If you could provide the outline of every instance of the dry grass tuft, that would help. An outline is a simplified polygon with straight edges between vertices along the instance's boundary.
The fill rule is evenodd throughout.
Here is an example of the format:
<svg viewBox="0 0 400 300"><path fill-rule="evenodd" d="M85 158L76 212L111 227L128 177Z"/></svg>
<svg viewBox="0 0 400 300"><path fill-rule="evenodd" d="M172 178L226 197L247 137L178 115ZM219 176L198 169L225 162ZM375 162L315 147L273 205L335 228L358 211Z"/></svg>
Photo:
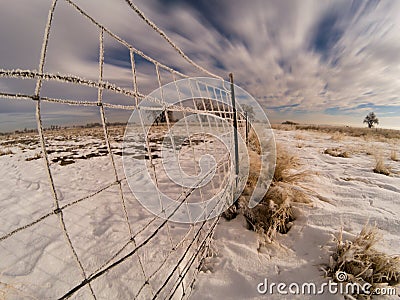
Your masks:
<svg viewBox="0 0 400 300"><path fill-rule="evenodd" d="M256 134L254 129L252 128L249 133L248 138L248 146L250 150L254 151L258 154L260 155L261 153L261 147L260 142L258 139L257 134Z"/></svg>
<svg viewBox="0 0 400 300"><path fill-rule="evenodd" d="M375 168L372 170L376 173L382 174L388 176L390 175L390 171L389 167L387 167L381 155L375 155L375 159L376 163Z"/></svg>
<svg viewBox="0 0 400 300"><path fill-rule="evenodd" d="M253 209L245 214L246 219L248 223L250 229L264 235L269 242L272 241L278 232L284 234L285 234L291 229L291 225L295 218L294 218L289 200L287 199L280 204L276 204L272 199L268 203L265 201L262 202Z"/></svg>
<svg viewBox="0 0 400 300"><path fill-rule="evenodd" d="M310 174L309 172L295 170L299 165L298 158L290 153L284 148L277 143L277 156L275 172L272 184L260 203L252 209L248 208L247 204L258 180L259 168L259 164L255 163L254 160L259 161L259 157L256 152L250 152L250 174L245 188L241 198L241 210L247 221L250 229L262 234L268 242L272 241L278 232L284 234L289 231L295 218L292 212L292 207L294 203L304 203L308 204L312 201L307 189L300 187L300 182L304 181Z"/></svg>
<svg viewBox="0 0 400 300"><path fill-rule="evenodd" d="M286 130L300 130L304 131L306 130L320 132L324 132L332 135L338 132L346 136L360 137L364 137L368 141L370 140L387 141L387 139L400 139L400 130L389 129L377 128L372 129L368 128L361 128L346 126L339 126L303 124L299 124L297 125L275 125L271 126L275 129Z"/></svg>
<svg viewBox="0 0 400 300"><path fill-rule="evenodd" d="M305 135L299 132L296 132L294 136L296 138L294 139L300 140L304 140L306 139Z"/></svg>
<svg viewBox="0 0 400 300"><path fill-rule="evenodd" d="M350 156L349 152L341 150L342 149L336 148L329 148L324 150L324 154L327 154L334 157L349 158Z"/></svg>
<svg viewBox="0 0 400 300"><path fill-rule="evenodd" d="M332 135L330 139L334 141L339 141L343 140L344 136L345 135L341 132L337 131L335 131Z"/></svg>
<svg viewBox="0 0 400 300"><path fill-rule="evenodd" d="M397 154L398 153L394 150L392 150L390 155L390 159L393 161L399 161Z"/></svg>
<svg viewBox="0 0 400 300"><path fill-rule="evenodd" d="M42 157L41 153L36 153L33 157L29 157L24 160L29 161L40 159Z"/></svg>
<svg viewBox="0 0 400 300"><path fill-rule="evenodd" d="M299 179L300 173L293 173L293 171L299 164L298 158L290 153L284 148L280 144L276 144L276 151L277 152L276 159L276 163L273 181L278 182L293 182Z"/></svg>
<svg viewBox="0 0 400 300"><path fill-rule="evenodd" d="M248 223L250 229L255 231L263 235L268 243L270 242L275 238L277 233L286 234L292 226L295 217L292 210L294 203L302 203L309 204L311 201L310 196L303 190L297 188L291 184L281 183L273 183L261 202L257 206L252 209L245 209L243 213Z"/></svg>
<svg viewBox="0 0 400 300"><path fill-rule="evenodd" d="M336 274L339 272L346 272L347 278L344 282L348 282L363 285L368 282L371 286L371 291L377 288L389 286L395 286L400 284L400 256L391 256L373 249L379 240L379 232L377 228L366 225L357 237L352 241L348 240L344 241L342 235L342 230L336 238L336 248L330 258L330 262L328 266L327 275L334 278L337 282ZM358 294L353 296L359 299L371 299L371 296Z"/></svg>
<svg viewBox="0 0 400 300"><path fill-rule="evenodd" d="M9 149L6 150L0 150L0 156L9 155L15 154Z"/></svg>
<svg viewBox="0 0 400 300"><path fill-rule="evenodd" d="M258 180L259 175L261 167L261 162L260 157L257 152L253 151L254 150L249 150L249 160L250 164L249 173L247 184L248 187L255 187Z"/></svg>

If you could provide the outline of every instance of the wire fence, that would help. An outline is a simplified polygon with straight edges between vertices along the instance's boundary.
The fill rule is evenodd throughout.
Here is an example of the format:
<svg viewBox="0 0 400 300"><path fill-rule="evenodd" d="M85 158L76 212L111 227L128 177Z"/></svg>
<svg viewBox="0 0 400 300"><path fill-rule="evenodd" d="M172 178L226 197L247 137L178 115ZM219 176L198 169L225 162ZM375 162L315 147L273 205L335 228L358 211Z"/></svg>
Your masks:
<svg viewBox="0 0 400 300"><path fill-rule="evenodd" d="M160 29L142 13L136 5L129 0L125 1L128 7L170 44L173 49L196 70L221 82L220 86L213 86L199 79L189 80L188 90L192 96L171 104L163 98L163 80L173 86L178 95L184 94L179 85L181 80L190 77L145 54L107 28L87 13L72 0L52 0L46 24L38 70L10 70L0 69L0 77L35 81L34 94L14 93L0 91L0 98L14 100L31 101L35 104L38 137L47 178L53 202L52 207L41 210L39 217L29 220L13 220L17 215L0 213L3 222L16 224L8 230L2 229L0 233L0 253L4 254L0 264L0 287L12 287L12 295L16 298L24 297L33 299L52 298L64 299L73 298L109 299L114 298L155 299L183 299L189 297L198 273L210 251L210 244L220 217L214 212L232 204L235 191L235 174L231 161L234 149L227 149L210 135L208 129L218 130L233 139L231 127L235 112L230 104L232 91L224 85L223 79L195 63ZM42 103L84 107L98 107L101 123L101 136L109 161L101 160L111 171L111 179L94 189L87 188L88 193L66 203L60 195L59 169L53 167L52 153L56 135L46 132L43 123ZM44 72L52 26L57 5L59 1L65 1L81 16L89 21L97 28L99 36L98 80L90 80L77 76ZM118 144L107 118L114 110L139 111L140 121L130 137L125 136L127 149L136 149L135 154L124 153L127 157L134 156L143 161L143 167L123 174L121 158L116 152ZM104 36L114 40L129 51L130 57L132 88L124 88L104 80ZM85 210L95 210L111 201L110 210L121 217L117 223L119 234L112 234L106 228L92 239L102 242L95 252L85 247L83 236L91 238L90 224L97 228L106 220L89 220ZM51 82L86 87L97 90L97 99L70 99L42 96L42 85L47 82ZM135 192L146 193L146 187L138 185L133 196L128 186L131 179L146 172L156 187L156 196L160 203L158 216L141 207ZM179 156L182 161L178 167L191 171L196 175L201 174L193 186L181 186L171 179L165 167L167 161L158 155L166 140L171 144L166 148L175 158ZM162 92L158 95L147 95L139 90L137 65L138 57L153 65L156 82ZM186 225L171 221L175 215L185 210L190 216L190 204L198 202L203 203L220 192L220 201L202 211L203 220L194 219ZM67 248L45 245L40 249L41 240L51 240L55 218L57 219ZM104 91L127 96L132 102L126 105L104 102ZM211 152L215 159L215 166L204 173L200 172L200 157ZM238 119L240 133L247 138L247 118L240 112ZM164 193L174 197L175 205L166 206L162 199ZM182 131L173 137L168 134L180 123ZM29 263L36 258L48 262L43 265ZM155 123L147 129L144 125L147 119ZM211 173L216 179L205 184ZM177 136L181 143L179 147L175 145ZM74 173L74 165L69 165L70 171ZM144 99L151 105L143 106ZM196 135L191 134L194 127L197 131ZM188 122L187 116L195 116ZM165 78L167 73L173 80ZM213 219L206 218L215 215Z"/></svg>

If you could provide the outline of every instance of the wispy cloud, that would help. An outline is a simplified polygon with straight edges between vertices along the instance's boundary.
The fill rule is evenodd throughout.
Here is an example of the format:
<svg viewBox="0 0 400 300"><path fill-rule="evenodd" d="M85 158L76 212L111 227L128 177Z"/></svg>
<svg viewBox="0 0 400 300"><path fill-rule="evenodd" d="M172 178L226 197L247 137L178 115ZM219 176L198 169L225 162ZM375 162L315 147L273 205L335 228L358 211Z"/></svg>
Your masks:
<svg viewBox="0 0 400 300"><path fill-rule="evenodd" d="M273 115L279 119L279 114L294 112L307 112L308 116L334 115L346 121L351 114L355 117L367 110L374 110L383 117L400 118L400 1L350 1L346 0L326 1L309 0L297 1L253 0L249 1L229 0L193 1L171 0L149 0L137 2L138 6L174 40L185 52L201 65L226 78L228 72L233 72L237 83L254 95L266 108L275 111ZM51 36L46 66L47 71L73 74L96 80L98 72L99 31L89 21L80 16L64 1L60 0L56 10ZM3 0L0 22L0 68L37 69L43 33L50 1L46 0L26 1ZM134 46L164 63L190 74L200 75L128 8L124 1L118 0L109 1L79 0L77 3L97 20ZM129 61L129 52L105 35L105 79L129 88L132 84ZM156 87L154 66L138 60L139 83L144 92L149 92ZM49 85L44 92L59 97L95 98L97 94L81 89L73 93L67 88ZM17 81L0 80L0 88L15 90L24 88ZM0 112L10 111L10 105L0 106ZM172 77L164 76L164 82L170 81Z"/></svg>

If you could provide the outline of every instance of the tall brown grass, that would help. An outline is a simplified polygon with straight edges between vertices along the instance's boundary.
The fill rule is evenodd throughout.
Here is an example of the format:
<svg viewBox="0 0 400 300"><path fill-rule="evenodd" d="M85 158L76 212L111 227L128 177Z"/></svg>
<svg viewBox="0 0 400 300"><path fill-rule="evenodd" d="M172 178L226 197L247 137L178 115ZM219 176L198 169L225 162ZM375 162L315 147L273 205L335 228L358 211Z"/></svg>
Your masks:
<svg viewBox="0 0 400 300"><path fill-rule="evenodd" d="M294 135L295 139L300 140L305 140L306 139L305 135L299 132L296 132L295 137Z"/></svg>
<svg viewBox="0 0 400 300"><path fill-rule="evenodd" d="M296 180L296 173L291 172L299 165L299 161L297 157L289 152L281 145L277 143L276 148L276 162L274 175L273 182L292 182Z"/></svg>
<svg viewBox="0 0 400 300"><path fill-rule="evenodd" d="M5 149L7 150L0 150L0 156L9 155L15 154L9 149Z"/></svg>
<svg viewBox="0 0 400 300"><path fill-rule="evenodd" d="M249 149L255 152L260 155L261 153L261 146L260 141L259 141L256 133L254 129L252 128L249 133L248 138L248 145Z"/></svg>
<svg viewBox="0 0 400 300"><path fill-rule="evenodd" d="M393 161L397 161L399 160L397 154L396 150L392 150L390 155L390 159Z"/></svg>
<svg viewBox="0 0 400 300"><path fill-rule="evenodd" d="M294 203L310 203L311 199L307 189L301 187L301 183L310 175L310 172L296 170L300 167L299 159L278 143L277 146L277 151L275 171L272 183L266 194L258 205L252 209L247 208L247 204L257 182L259 174L259 155L254 151L250 152L250 170L247 183L243 193L242 202L246 202L241 205L243 214L248 222L249 228L263 235L268 242L272 241L278 232L284 234L289 231L295 218L292 208Z"/></svg>
<svg viewBox="0 0 400 300"><path fill-rule="evenodd" d="M400 256L391 256L376 250L375 247L379 241L380 233L376 227L366 225L356 237L353 241L347 240L343 240L342 229L334 240L336 245L332 255L330 257L330 261L327 267L327 275L337 280L336 275L339 272L345 272L347 276L346 282L356 283L362 285L368 282L372 287L371 292L378 287L395 286L400 284ZM370 295L352 295L359 299L371 299Z"/></svg>
<svg viewBox="0 0 400 300"><path fill-rule="evenodd" d="M390 169L385 163L383 159L382 155L376 154L375 157L375 168L372 170L376 173L382 174L388 176L390 175Z"/></svg>
<svg viewBox="0 0 400 300"><path fill-rule="evenodd" d="M324 150L324 154L327 154L334 157L348 158L350 157L350 153L347 151L342 150L338 148L328 148Z"/></svg>
<svg viewBox="0 0 400 300"><path fill-rule="evenodd" d="M42 156L43 155L39 152L40 153L36 153L33 157L28 157L24 160L29 161L36 160L41 158Z"/></svg>
<svg viewBox="0 0 400 300"><path fill-rule="evenodd" d="M400 139L400 130L389 129L377 128L369 129L371 128L362 128L346 126L338 126L303 124L293 125L289 125L273 124L272 127L273 129L286 130L307 130L312 131L323 132L334 135L339 134L356 137L364 137L367 139L376 139L380 140L385 139Z"/></svg>
<svg viewBox="0 0 400 300"><path fill-rule="evenodd" d="M332 135L330 139L334 141L339 141L343 140L344 136L344 133L337 131L335 131Z"/></svg>

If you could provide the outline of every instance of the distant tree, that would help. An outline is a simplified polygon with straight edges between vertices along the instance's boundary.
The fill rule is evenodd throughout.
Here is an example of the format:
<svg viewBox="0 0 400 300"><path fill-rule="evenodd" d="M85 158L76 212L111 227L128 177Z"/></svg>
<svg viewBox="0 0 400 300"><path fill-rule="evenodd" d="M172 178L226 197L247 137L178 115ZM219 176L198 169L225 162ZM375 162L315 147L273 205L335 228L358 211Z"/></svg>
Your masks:
<svg viewBox="0 0 400 300"><path fill-rule="evenodd" d="M255 117L255 113L253 107L249 105L245 104L243 104L242 107L243 111L247 113L247 116L250 121L253 121Z"/></svg>
<svg viewBox="0 0 400 300"><path fill-rule="evenodd" d="M197 99L194 103L196 109L201 110L208 111L212 111L213 109L210 99Z"/></svg>
<svg viewBox="0 0 400 300"><path fill-rule="evenodd" d="M158 127L159 123L166 123L167 121L167 113L168 115L168 120L169 122L173 122L174 120L173 115L173 111L149 111L149 112L154 119L154 121Z"/></svg>
<svg viewBox="0 0 400 300"><path fill-rule="evenodd" d="M194 108L200 111L203 111L204 113L204 114L200 113L200 118L203 123L207 122L207 117L205 114L207 113L211 113L212 110L213 112L213 106L212 108L211 100L207 99L196 99L198 100L194 101Z"/></svg>
<svg viewBox="0 0 400 300"><path fill-rule="evenodd" d="M375 124L379 124L379 121L374 112L372 112L368 114L365 118L363 122L364 124L365 122L368 126L368 128L373 128Z"/></svg>

